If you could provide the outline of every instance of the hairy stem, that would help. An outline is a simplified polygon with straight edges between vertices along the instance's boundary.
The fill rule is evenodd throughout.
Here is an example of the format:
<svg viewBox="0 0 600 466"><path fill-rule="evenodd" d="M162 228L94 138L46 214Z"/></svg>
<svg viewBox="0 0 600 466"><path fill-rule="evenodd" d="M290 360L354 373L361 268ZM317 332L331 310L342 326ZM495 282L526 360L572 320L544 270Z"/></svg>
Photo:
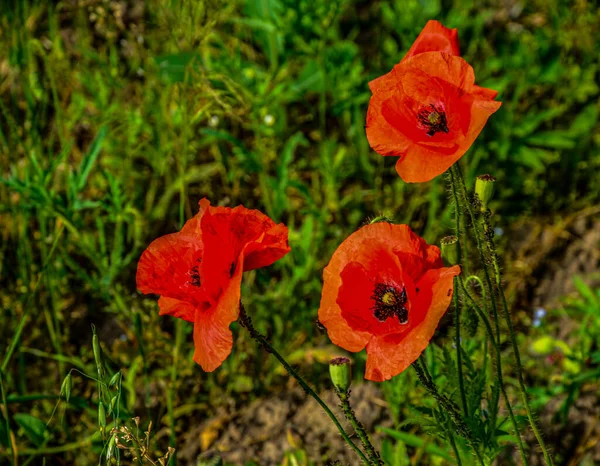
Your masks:
<svg viewBox="0 0 600 466"><path fill-rule="evenodd" d="M431 378L430 378L421 365L421 362L417 359L412 365L420 381L423 386L441 406L451 418L455 425L456 431L462 436L468 439L471 439L471 433L468 427L464 421L456 404L438 391L437 387Z"/></svg>
<svg viewBox="0 0 600 466"><path fill-rule="evenodd" d="M440 405L445 412L449 415L453 422L457 433L465 438L475 453L481 466L485 464L480 452L476 446L470 430L464 421L456 404L439 392L435 383L428 373L425 365L421 366L421 362L418 358L412 365L421 383L424 387Z"/></svg>
<svg viewBox="0 0 600 466"><path fill-rule="evenodd" d="M325 403L300 375L271 345L263 335L255 329L249 316L248 316L242 303L240 301L240 308L239 321L241 325L247 329L253 339L259 343L265 351L272 354L283 366L290 376L294 377L307 394L316 400L335 425L346 442L357 454L361 459L364 464L369 465L373 464L367 458L360 448L352 441L344 429L335 415Z"/></svg>
<svg viewBox="0 0 600 466"><path fill-rule="evenodd" d="M488 262L485 252L482 237L470 198L458 164L454 164L451 169L452 182L458 185L458 187L464 200L464 205L471 221L471 225L475 238L480 257L489 294L496 333L495 343L497 356L496 356L498 380L502 392L508 409L511 414L511 419L517 435L521 456L525 464L527 464L525 452L520 435L517 423L512 414L512 410L501 375L502 374L501 361L499 350L501 341L500 334L500 326L494 287L492 283L488 269ZM462 288L466 291L464 282ZM493 339L493 333L489 336Z"/></svg>
<svg viewBox="0 0 600 466"><path fill-rule="evenodd" d="M492 262L496 286L502 306L504 316L509 332L510 339L516 364L517 375L522 401L525 407L528 419L532 429L544 456L545 461L548 466L552 466L553 462L540 432L534 418L527 395L527 391L524 380L522 364L515 332L502 283L502 278L497 254L490 219L492 213L488 210L483 216L484 236Z"/></svg>
<svg viewBox="0 0 600 466"><path fill-rule="evenodd" d="M495 361L497 384L503 396L513 427L515 431L520 453L524 466L528 464L527 458L525 453L525 449L518 426L518 424L515 417L504 385L500 350L495 341L493 331L487 315L482 310L474 299L469 293L465 286L465 282L461 279L460 284L464 294L469 300L484 323L485 327L493 348L496 360ZM495 429L495 425L496 413L494 411L492 423ZM492 398L496 396L497 391L493 391ZM497 406L497 400L494 400L493 404Z"/></svg>
<svg viewBox="0 0 600 466"><path fill-rule="evenodd" d="M385 466L379 454L372 444L362 424L356 417L354 411L351 407L349 399L350 397L350 390L344 392L336 389L336 393L341 401L341 407L348 421L349 421L357 435L361 441L371 464L378 466Z"/></svg>
<svg viewBox="0 0 600 466"><path fill-rule="evenodd" d="M456 276L454 279L454 294L453 298L454 304L455 326L455 340L458 380L462 406L465 417L469 416L464 385L464 379L462 367L462 356L460 332L460 312L457 282ZM461 251L460 260L462 265L466 259L466 238L461 233L460 225L461 209L456 184L452 182L453 178L450 173L450 186L453 196L455 211L455 229Z"/></svg>

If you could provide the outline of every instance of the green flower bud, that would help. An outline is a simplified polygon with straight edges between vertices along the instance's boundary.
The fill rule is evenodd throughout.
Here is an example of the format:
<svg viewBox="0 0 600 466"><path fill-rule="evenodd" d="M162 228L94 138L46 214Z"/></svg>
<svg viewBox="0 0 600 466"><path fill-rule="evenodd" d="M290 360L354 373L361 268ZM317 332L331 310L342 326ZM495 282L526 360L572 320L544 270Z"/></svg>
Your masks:
<svg viewBox="0 0 600 466"><path fill-rule="evenodd" d="M458 240L458 236L446 236L440 241L441 247L442 256L446 261L450 265L456 265L460 263L460 249Z"/></svg>
<svg viewBox="0 0 600 466"><path fill-rule="evenodd" d="M494 186L496 179L492 176L488 174L484 174L486 175L481 175L476 178L475 189L475 193L481 204L481 210L485 212L488 208L488 204L491 199L493 195L494 190Z"/></svg>
<svg viewBox="0 0 600 466"><path fill-rule="evenodd" d="M329 364L330 376L334 387L339 391L344 393L348 391L351 383L351 360L345 357L339 357L331 360Z"/></svg>

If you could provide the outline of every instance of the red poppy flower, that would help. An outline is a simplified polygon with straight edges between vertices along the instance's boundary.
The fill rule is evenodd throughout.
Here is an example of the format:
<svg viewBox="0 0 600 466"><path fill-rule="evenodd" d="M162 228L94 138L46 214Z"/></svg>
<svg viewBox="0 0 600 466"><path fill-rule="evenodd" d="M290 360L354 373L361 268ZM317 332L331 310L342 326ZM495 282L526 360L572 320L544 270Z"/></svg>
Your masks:
<svg viewBox="0 0 600 466"><path fill-rule="evenodd" d="M472 67L459 56L459 47L456 29L450 30L436 21L429 21L405 57L389 73L374 80L369 83L372 94L367 115L366 132L371 147L381 155L400 157L396 165L397 173L405 182L425 182L443 173L467 151L484 127L489 118L502 104L493 100L498 92L474 85L475 76Z"/></svg>
<svg viewBox="0 0 600 466"><path fill-rule="evenodd" d="M161 315L168 314L194 323L195 360L206 372L211 372L221 365L231 351L233 340L229 325L238 318L242 272L272 264L289 252L287 228L282 224L277 224L260 212L239 206L235 208L212 207L207 199L201 199L199 213L185 223L180 232L166 235L153 241L141 256L137 271L137 286L144 294L152 293L160 295L158 303Z"/></svg>
<svg viewBox="0 0 600 466"><path fill-rule="evenodd" d="M327 328L328 334L333 343L349 351L357 352L366 347L367 355L366 378L375 381L387 380L403 371L416 360L429 343L441 318L449 306L453 290L453 277L460 273L459 266L443 267L439 247L429 245L406 225L394 225L387 223L377 223L365 226L346 239L336 251L324 272L324 284L319 312L319 321Z"/></svg>

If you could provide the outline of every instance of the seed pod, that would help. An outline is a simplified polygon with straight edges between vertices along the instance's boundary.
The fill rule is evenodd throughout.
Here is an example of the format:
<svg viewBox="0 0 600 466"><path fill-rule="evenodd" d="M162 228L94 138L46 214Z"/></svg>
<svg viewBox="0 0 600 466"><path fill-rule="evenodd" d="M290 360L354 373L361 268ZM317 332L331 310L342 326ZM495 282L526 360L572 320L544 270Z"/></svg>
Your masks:
<svg viewBox="0 0 600 466"><path fill-rule="evenodd" d="M456 265L460 263L460 249L457 236L446 236L440 241L441 247L442 257L446 260L449 265Z"/></svg>
<svg viewBox="0 0 600 466"><path fill-rule="evenodd" d="M98 423L101 428L102 432L105 429L106 425L106 413L104 405L100 400L98 407Z"/></svg>
<svg viewBox="0 0 600 466"><path fill-rule="evenodd" d="M94 325L92 325L93 338L92 343L93 348L93 352L98 373L100 380L103 380L105 375L105 371L102 356L102 352L97 333Z"/></svg>
<svg viewBox="0 0 600 466"><path fill-rule="evenodd" d="M112 378L110 379L109 386L115 386L118 382L120 378L121 374L121 371L118 371L118 372L114 374Z"/></svg>
<svg viewBox="0 0 600 466"><path fill-rule="evenodd" d="M342 393L346 393L350 387L351 381L351 360L345 357L337 357L339 358L332 359L329 364L330 376L333 384L336 389Z"/></svg>
<svg viewBox="0 0 600 466"><path fill-rule="evenodd" d="M117 396L113 396L110 402L108 413L108 415L111 415L114 411L117 401Z"/></svg>
<svg viewBox="0 0 600 466"><path fill-rule="evenodd" d="M118 435L115 432L111 437L108 444L107 449L106 456L107 464L110 464L110 461L113 456L117 440L116 436Z"/></svg>
<svg viewBox="0 0 600 466"><path fill-rule="evenodd" d="M475 193L481 204L481 212L488 210L488 203L492 198L494 190L494 186L496 179L492 176L488 174L484 174L486 175L481 175L476 178L475 189Z"/></svg>
<svg viewBox="0 0 600 466"><path fill-rule="evenodd" d="M61 386L60 395L64 397L64 399L68 402L70 398L71 394L72 386L72 377L71 372L69 372L63 381L62 385Z"/></svg>

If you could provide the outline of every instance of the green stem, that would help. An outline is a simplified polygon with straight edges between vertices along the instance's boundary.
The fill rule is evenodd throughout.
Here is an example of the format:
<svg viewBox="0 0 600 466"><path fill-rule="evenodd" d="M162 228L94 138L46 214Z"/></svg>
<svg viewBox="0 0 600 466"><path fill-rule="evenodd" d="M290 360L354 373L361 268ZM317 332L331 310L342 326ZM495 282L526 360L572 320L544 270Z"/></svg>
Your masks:
<svg viewBox="0 0 600 466"><path fill-rule="evenodd" d="M461 234L461 224L460 220L463 216L461 210L462 210L460 200L457 189L457 185L454 180L454 176L451 171L448 174L448 178L455 209L455 233L459 241L460 257L461 266L465 269L464 272L468 274L468 264L467 242L467 238Z"/></svg>
<svg viewBox="0 0 600 466"><path fill-rule="evenodd" d="M450 441L450 442L454 452L457 462L457 466L462 466L462 464L460 456L454 437L451 432L448 433Z"/></svg>
<svg viewBox="0 0 600 466"><path fill-rule="evenodd" d="M493 286L487 266L483 243L481 237L475 216L463 180L457 163L450 168L451 180L452 184L455 185L455 189L460 189L464 202L463 204L469 215L476 242L477 247L482 265L485 280L488 290L488 294L490 298L493 318L494 319L496 334L496 341L500 346L500 327L495 294Z"/></svg>
<svg viewBox="0 0 600 466"><path fill-rule="evenodd" d="M484 235L492 262L497 290L499 294L505 320L508 326L510 339L516 363L517 377L519 385L522 401L525 407L529 422L544 456L545 461L548 466L552 466L553 462L540 432L535 421L529 402L527 395L527 391L524 380L522 364L515 332L502 283L502 278L491 225L490 221L491 213L489 210L484 214Z"/></svg>
<svg viewBox="0 0 600 466"><path fill-rule="evenodd" d="M0 367L0 371L5 373L11 358L18 344L30 311L33 298L36 294L40 283L41 282L48 267L47 267L55 251L64 228L64 224L61 224L58 228L54 241L48 254L33 289L29 294L26 302L24 306L24 310L7 352Z"/></svg>
<svg viewBox="0 0 600 466"><path fill-rule="evenodd" d="M459 388L464 416L468 418L468 409L464 384L464 379L462 367L462 355L460 331L460 312L458 294L457 277L454 277L454 290L455 290L453 299L454 301L455 329L455 341L456 351Z"/></svg>
<svg viewBox="0 0 600 466"><path fill-rule="evenodd" d="M427 375L418 358L412 365L422 385L433 397L441 406L446 413L450 416L454 423L457 431L460 435L468 439L471 439L471 433L468 427L464 421L456 404L440 393L432 379Z"/></svg>
<svg viewBox="0 0 600 466"><path fill-rule="evenodd" d="M4 406L4 414L5 428L6 430L9 449L9 453L13 458L14 464L17 464L17 450L13 450L12 443L13 438L9 420L9 413L8 404L4 387L4 376L3 371L0 370L0 389L1 401Z"/></svg>
<svg viewBox="0 0 600 466"><path fill-rule="evenodd" d="M365 455L355 443L350 438L332 411L311 387L307 383L296 370L291 367L287 362L271 345L262 334L255 329L249 316L248 316L242 303L240 301L240 308L239 321L241 325L247 329L253 339L257 341L262 346L264 350L273 355L283 366L290 375L295 378L307 394L316 400L335 425L346 442L358 455L363 463L367 465L371 464Z"/></svg>
<svg viewBox="0 0 600 466"><path fill-rule="evenodd" d="M460 172L460 168L458 164L454 164L450 170L451 183L455 192L459 192L459 197L462 197L463 202L462 207L467 210L476 242L487 288L482 287L482 292L483 296L489 296L496 335L492 333L491 337L495 339L496 345L499 349L501 343L500 324L498 315L496 298L493 286L488 269L488 262L484 251L484 247L473 210L470 202L469 197ZM497 388L492 387L492 407L490 411L492 414L492 421L495 422L499 406L499 396ZM501 363L499 355L497 360ZM486 312L487 310L487 300L486 302ZM501 381L497 380L498 384Z"/></svg>
<svg viewBox="0 0 600 466"><path fill-rule="evenodd" d="M454 288L455 292L453 297L454 303L455 327L455 340L458 380L462 406L465 417L469 416L464 385L464 377L462 367L462 356L460 332L460 312L457 282L456 276L454 279ZM465 248L466 238L461 234L460 225L461 210L456 185L453 181L453 177L450 173L450 185L453 197L455 210L455 227L456 233L459 243L459 247L462 251L460 262L466 261L466 252Z"/></svg>
<svg viewBox="0 0 600 466"><path fill-rule="evenodd" d="M380 457L379 453L375 449L370 440L363 426L357 418L350 404L349 397L350 399L350 391L343 392L336 389L336 393L341 401L341 407L348 421L349 421L357 435L361 441L371 464L377 466L384 466L384 464Z"/></svg>
<svg viewBox="0 0 600 466"><path fill-rule="evenodd" d="M524 446L516 419L504 385L500 350L494 338L494 334L490 323L487 314L483 312L475 300L470 294L466 288L465 283L461 278L459 281L464 294L471 302L477 313L484 323L485 327L493 348L496 359L495 363L497 384L501 391L515 432L520 453L524 466L528 464ZM495 430L495 423L496 413L494 410L492 423ZM494 400L492 405L497 406L497 400ZM494 399L497 395L493 393L492 396Z"/></svg>

